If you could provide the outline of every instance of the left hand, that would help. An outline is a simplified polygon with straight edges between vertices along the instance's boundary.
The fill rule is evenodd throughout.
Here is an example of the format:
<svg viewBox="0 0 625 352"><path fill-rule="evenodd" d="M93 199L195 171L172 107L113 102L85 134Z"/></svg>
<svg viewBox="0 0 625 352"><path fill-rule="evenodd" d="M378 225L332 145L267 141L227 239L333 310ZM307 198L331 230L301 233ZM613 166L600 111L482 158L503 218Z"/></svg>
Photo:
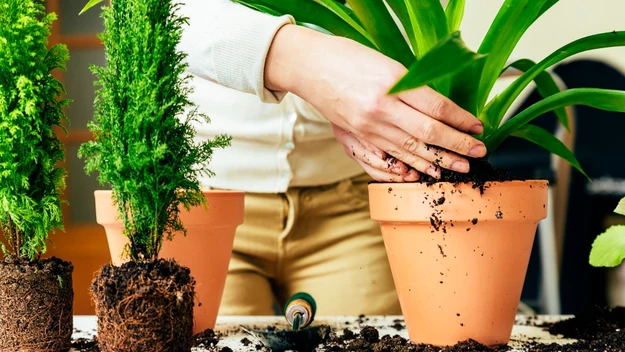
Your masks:
<svg viewBox="0 0 625 352"><path fill-rule="evenodd" d="M419 180L419 175L417 171L409 167L402 162L390 156L377 147L368 142L359 140L354 136L336 125L332 124L334 134L337 139L343 146L344 151L349 157L358 162L361 166L374 180L382 182L394 182L398 183L405 182L413 182Z"/></svg>

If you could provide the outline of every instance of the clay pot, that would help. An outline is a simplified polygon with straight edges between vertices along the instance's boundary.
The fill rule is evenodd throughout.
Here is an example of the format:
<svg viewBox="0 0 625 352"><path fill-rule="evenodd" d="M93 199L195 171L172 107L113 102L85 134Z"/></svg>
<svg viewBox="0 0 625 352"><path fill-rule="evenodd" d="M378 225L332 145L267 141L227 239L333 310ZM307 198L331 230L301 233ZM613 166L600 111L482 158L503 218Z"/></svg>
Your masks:
<svg viewBox="0 0 625 352"><path fill-rule="evenodd" d="M190 269L192 275L196 282L195 290L196 298L194 309L194 334L214 328L223 292L233 245L235 232L238 226L243 223L244 213L244 192L215 190L203 192L209 207L198 206L188 211L182 208L180 215L183 225L187 230L187 236L180 234L175 237L173 241L165 241L159 258L173 258L181 265ZM122 256L122 251L128 240L123 234L123 224L117 214L117 207L113 204L111 191L95 191L97 223L105 228L113 265L120 265L128 260Z"/></svg>
<svg viewBox="0 0 625 352"><path fill-rule="evenodd" d="M371 218L380 224L398 294L410 337L413 342L445 346L472 339L489 346L504 344L509 341L527 269L538 222L546 217L548 181L512 181L487 183L483 194L471 184L437 183L429 186L421 183L391 184L369 184Z"/></svg>

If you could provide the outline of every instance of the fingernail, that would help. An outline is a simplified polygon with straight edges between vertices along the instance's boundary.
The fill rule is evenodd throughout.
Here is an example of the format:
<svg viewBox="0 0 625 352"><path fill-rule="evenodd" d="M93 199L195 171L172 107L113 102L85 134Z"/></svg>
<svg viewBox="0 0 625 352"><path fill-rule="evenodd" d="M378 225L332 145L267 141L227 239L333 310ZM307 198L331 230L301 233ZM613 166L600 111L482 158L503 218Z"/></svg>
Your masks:
<svg viewBox="0 0 625 352"><path fill-rule="evenodd" d="M485 146L480 144L475 146L470 150L469 155L473 157L481 157L485 155L486 154L486 150Z"/></svg>
<svg viewBox="0 0 625 352"><path fill-rule="evenodd" d="M391 169L392 172L395 173L399 173L401 172L401 168L397 166L393 166Z"/></svg>
<svg viewBox="0 0 625 352"><path fill-rule="evenodd" d="M467 172L470 167L468 162L464 161L456 161L451 164L451 169L458 172Z"/></svg>
<svg viewBox="0 0 625 352"><path fill-rule="evenodd" d="M481 134L484 130L483 124L482 123L478 123L471 128L470 132L474 134Z"/></svg>
<svg viewBox="0 0 625 352"><path fill-rule="evenodd" d="M439 176L435 168L431 167L429 167L426 171L427 174L435 178L438 178Z"/></svg>

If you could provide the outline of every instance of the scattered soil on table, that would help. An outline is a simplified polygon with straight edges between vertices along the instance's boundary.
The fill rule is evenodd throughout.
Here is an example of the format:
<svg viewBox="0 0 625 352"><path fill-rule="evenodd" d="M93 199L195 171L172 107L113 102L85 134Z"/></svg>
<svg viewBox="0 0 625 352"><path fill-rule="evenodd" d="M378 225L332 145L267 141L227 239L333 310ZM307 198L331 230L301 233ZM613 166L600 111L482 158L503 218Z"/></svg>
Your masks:
<svg viewBox="0 0 625 352"><path fill-rule="evenodd" d="M97 274L91 288L98 320L98 339L101 350L107 352L143 352L154 351L189 352L193 343L193 313L195 280L191 277L189 269L181 266L172 260L160 259L154 262L127 262L121 266L105 265Z"/></svg>
<svg viewBox="0 0 625 352"><path fill-rule="evenodd" d="M218 345L220 338L212 329L208 329L204 331L193 336L193 342L192 347L200 347L204 348Z"/></svg>
<svg viewBox="0 0 625 352"><path fill-rule="evenodd" d="M79 338L81 339L76 339L72 344L72 349L76 350L78 352L100 352L100 350L96 339L91 339Z"/></svg>
<svg viewBox="0 0 625 352"><path fill-rule="evenodd" d="M31 262L24 261L7 255L4 260L0 262L0 351L16 351L27 346L30 350L43 351L55 351L66 350L71 347L71 338L73 330L73 313L72 304L74 296L72 286L73 265L60 259L54 258Z"/></svg>

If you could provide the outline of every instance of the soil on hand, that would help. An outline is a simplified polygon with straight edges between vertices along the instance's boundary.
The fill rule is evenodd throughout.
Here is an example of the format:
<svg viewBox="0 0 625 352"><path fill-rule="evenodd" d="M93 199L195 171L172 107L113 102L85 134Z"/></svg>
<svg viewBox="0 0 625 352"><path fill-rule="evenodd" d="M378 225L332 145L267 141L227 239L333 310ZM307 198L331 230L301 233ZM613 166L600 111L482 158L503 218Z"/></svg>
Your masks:
<svg viewBox="0 0 625 352"><path fill-rule="evenodd" d="M100 350L106 352L140 352L157 351L186 352L190 351L193 343L193 313L195 280L191 277L189 269L181 266L172 260L161 259L154 262L128 262L119 267L110 264L103 267L98 273L92 284L91 290L95 304L95 310L98 317L98 341Z"/></svg>
<svg viewBox="0 0 625 352"><path fill-rule="evenodd" d="M36 351L40 352L68 350L71 346L71 337L73 329L73 311L72 304L74 296L72 286L73 265L57 258L52 258L33 262L29 262L7 256L4 261L0 262L0 351Z"/></svg>
<svg viewBox="0 0 625 352"><path fill-rule="evenodd" d="M441 168L441 175L440 179L436 179L426 174L421 174L420 182L424 182L428 184L434 184L440 182L448 182L456 184L461 183L472 183L474 188L480 189L481 193L484 194L485 184L488 182L500 182L516 180L521 180L510 175L508 171L503 169L498 169L494 167L486 161L481 159L473 159L469 158L470 170L468 173L460 173L443 168Z"/></svg>

